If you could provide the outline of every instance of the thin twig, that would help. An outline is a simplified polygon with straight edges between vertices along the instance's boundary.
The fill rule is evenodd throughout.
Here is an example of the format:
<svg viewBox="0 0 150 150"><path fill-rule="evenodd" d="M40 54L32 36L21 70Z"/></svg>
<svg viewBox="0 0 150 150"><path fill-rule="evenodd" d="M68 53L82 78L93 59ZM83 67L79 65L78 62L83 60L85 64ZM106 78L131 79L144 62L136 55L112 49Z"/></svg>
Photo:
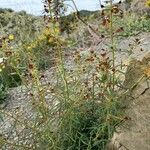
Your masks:
<svg viewBox="0 0 150 150"><path fill-rule="evenodd" d="M90 28L97 36L99 36L94 28L81 18L80 13L75 2L73 1L75 0L71 0L75 8L77 17L80 21Z"/></svg>

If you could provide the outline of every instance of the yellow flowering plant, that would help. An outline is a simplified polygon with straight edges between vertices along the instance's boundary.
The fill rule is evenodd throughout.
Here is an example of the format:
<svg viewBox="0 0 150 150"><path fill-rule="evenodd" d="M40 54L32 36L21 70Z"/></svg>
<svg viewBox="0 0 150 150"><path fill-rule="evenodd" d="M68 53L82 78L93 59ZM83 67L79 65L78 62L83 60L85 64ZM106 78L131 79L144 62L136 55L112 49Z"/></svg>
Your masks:
<svg viewBox="0 0 150 150"><path fill-rule="evenodd" d="M150 67L148 67L144 70L144 73L149 79L150 75Z"/></svg>
<svg viewBox="0 0 150 150"><path fill-rule="evenodd" d="M12 34L11 33L8 37L9 40L14 40L14 35Z"/></svg>
<svg viewBox="0 0 150 150"><path fill-rule="evenodd" d="M146 2L146 6L149 7L150 7L150 0L147 0Z"/></svg>

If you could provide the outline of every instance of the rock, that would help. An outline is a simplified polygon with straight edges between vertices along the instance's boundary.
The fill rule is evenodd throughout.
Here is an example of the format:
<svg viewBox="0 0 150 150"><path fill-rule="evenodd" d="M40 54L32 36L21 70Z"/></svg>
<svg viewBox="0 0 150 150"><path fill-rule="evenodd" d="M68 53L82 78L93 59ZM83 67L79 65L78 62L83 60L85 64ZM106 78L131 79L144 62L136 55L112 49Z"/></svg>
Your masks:
<svg viewBox="0 0 150 150"><path fill-rule="evenodd" d="M107 150L149 150L150 148L150 96L150 80L146 77L140 78L144 75L143 73L143 69L145 69L150 63L150 54L149 54L145 57L144 57L142 61L133 60L129 66L127 70L125 81L125 86L130 87L138 81L139 81L137 85L131 91L130 96L126 96L123 100L122 103L123 103L127 104L123 111L125 111L126 114L129 119L116 128L116 132L115 132L111 141L112 142L107 145Z"/></svg>
<svg viewBox="0 0 150 150"><path fill-rule="evenodd" d="M120 4L119 8L125 12L130 12L135 13L142 16L144 15L148 15L146 16L150 17L150 7L146 6L146 0L125 0L124 2Z"/></svg>
<svg viewBox="0 0 150 150"><path fill-rule="evenodd" d="M125 12L129 10L131 6L131 2L129 0L125 0L124 2L119 5L119 7L122 11L126 11Z"/></svg>
<svg viewBox="0 0 150 150"><path fill-rule="evenodd" d="M147 14L145 15L150 16L150 7L147 7L145 3L146 3L146 0L134 0L131 2L131 6L130 10L135 13L140 15L144 15Z"/></svg>

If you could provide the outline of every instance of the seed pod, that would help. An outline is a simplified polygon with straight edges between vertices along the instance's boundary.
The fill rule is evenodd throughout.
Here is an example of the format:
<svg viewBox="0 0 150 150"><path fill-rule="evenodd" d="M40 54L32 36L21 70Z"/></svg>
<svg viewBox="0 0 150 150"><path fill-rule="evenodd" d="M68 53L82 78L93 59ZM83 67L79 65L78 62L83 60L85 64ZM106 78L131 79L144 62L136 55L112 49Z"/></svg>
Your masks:
<svg viewBox="0 0 150 150"><path fill-rule="evenodd" d="M106 6L102 5L101 4L101 8L104 8Z"/></svg>
<svg viewBox="0 0 150 150"><path fill-rule="evenodd" d="M34 65L30 63L28 66L30 70L34 68Z"/></svg>
<svg viewBox="0 0 150 150"><path fill-rule="evenodd" d="M106 52L102 53L101 54L101 55L103 58L106 57Z"/></svg>
<svg viewBox="0 0 150 150"><path fill-rule="evenodd" d="M104 16L105 14L104 10L101 11L101 16Z"/></svg>
<svg viewBox="0 0 150 150"><path fill-rule="evenodd" d="M123 27L121 27L115 31L117 32L115 33L123 32L124 31Z"/></svg>
<svg viewBox="0 0 150 150"><path fill-rule="evenodd" d="M121 0L117 3L120 4L123 2Z"/></svg>
<svg viewBox="0 0 150 150"><path fill-rule="evenodd" d="M108 26L110 22L110 21L109 17L104 17L102 23L103 26Z"/></svg>
<svg viewBox="0 0 150 150"><path fill-rule="evenodd" d="M118 6L113 6L112 10L112 14L113 13L117 14L119 11L119 10Z"/></svg>
<svg viewBox="0 0 150 150"><path fill-rule="evenodd" d="M49 10L46 8L43 10L47 13L49 13Z"/></svg>
<svg viewBox="0 0 150 150"><path fill-rule="evenodd" d="M5 51L6 58L7 57L8 57L12 55L12 51Z"/></svg>

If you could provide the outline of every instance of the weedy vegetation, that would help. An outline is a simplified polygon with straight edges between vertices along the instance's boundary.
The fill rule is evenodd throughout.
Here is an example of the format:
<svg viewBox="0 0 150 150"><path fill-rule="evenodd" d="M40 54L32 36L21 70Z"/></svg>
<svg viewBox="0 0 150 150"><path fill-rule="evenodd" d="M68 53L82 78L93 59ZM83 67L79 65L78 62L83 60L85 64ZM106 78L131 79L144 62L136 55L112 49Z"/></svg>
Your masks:
<svg viewBox="0 0 150 150"><path fill-rule="evenodd" d="M1 149L25 150L104 150L106 145L111 139L117 125L129 118L121 111L122 105L121 99L128 91L123 90L123 82L120 76L124 75L123 70L126 66L117 63L116 58L116 43L117 39L126 36L130 36L142 31L150 31L149 24L150 20L144 17L138 18L133 14L128 17L124 16L124 12L119 8L119 4L113 4L111 0L106 7L101 4L102 9L97 16L96 12L90 17L89 23L86 15L81 15L74 1L73 2L76 12L69 16L65 16L65 5L59 2L44 0L44 9L45 13L44 18L45 24L41 25L36 33L31 30L36 30L35 23L36 19L28 18L23 11L16 18L16 14L11 14L14 18L13 22L7 24L5 18L10 19L10 12L6 13L6 18L0 13L0 17L3 20L1 24L3 31L3 35L0 40L0 104L6 99L8 88L23 86L25 89L27 98L24 99L32 114L25 115L19 107L13 113L4 108L0 109L0 113L2 118L7 116L11 121L12 131L8 134L0 135L0 145ZM96 46L106 39L109 39L105 49ZM43 72L51 67L52 73L48 79ZM19 17L20 19L19 29L13 28L15 20ZM98 30L91 25L92 19L97 19ZM9 30L8 36L4 36L7 28L16 29L15 33ZM27 17L28 22L20 20L24 17ZM25 28L27 24L31 28ZM19 34L27 32L29 34ZM10 133L15 131L15 135ZM22 25L24 31L22 31ZM83 29L80 28L83 25Z"/></svg>

